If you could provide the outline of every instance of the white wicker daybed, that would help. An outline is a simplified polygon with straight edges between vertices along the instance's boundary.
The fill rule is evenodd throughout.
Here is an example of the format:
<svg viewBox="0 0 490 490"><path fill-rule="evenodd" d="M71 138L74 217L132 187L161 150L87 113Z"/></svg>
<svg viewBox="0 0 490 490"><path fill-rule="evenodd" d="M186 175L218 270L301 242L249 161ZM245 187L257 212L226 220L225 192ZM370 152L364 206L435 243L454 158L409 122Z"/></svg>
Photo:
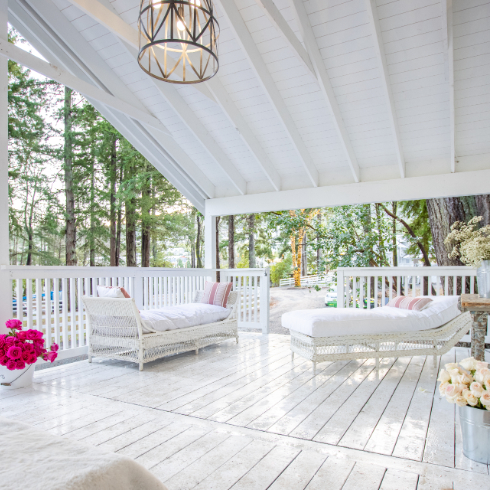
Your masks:
<svg viewBox="0 0 490 490"><path fill-rule="evenodd" d="M237 292L230 292L226 308L226 319L211 323L201 324L189 327L163 331L149 331L153 323L151 313L164 312L185 311L185 307L197 306L203 291L197 291L194 299L195 303L179 305L158 310L147 310L140 313L133 299L82 297L87 312L89 324L89 363L93 356L130 361L139 364L139 369L143 370L144 364L169 355L195 350L197 355L199 348L230 339L235 339L238 344L238 332L235 307L237 302ZM150 320L142 320L146 316Z"/></svg>
<svg viewBox="0 0 490 490"><path fill-rule="evenodd" d="M357 309L340 309L329 308L288 312L282 316L282 325L290 330L291 338L291 352L293 358L295 353L314 362L362 359L376 359L378 366L380 358L407 356L430 355L437 356L445 354L467 333L473 321L469 313L461 313L458 309L458 297L433 297L434 301L421 311L412 311L389 307L376 308L371 310Z"/></svg>

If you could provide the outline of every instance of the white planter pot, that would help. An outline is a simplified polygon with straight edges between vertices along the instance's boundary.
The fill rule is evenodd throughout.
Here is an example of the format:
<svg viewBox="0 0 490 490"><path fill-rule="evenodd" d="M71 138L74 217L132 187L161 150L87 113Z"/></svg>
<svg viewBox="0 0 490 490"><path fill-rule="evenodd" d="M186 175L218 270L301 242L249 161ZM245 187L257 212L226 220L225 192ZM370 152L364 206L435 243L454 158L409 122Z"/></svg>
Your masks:
<svg viewBox="0 0 490 490"><path fill-rule="evenodd" d="M12 389L28 387L32 385L33 380L33 376L35 369L35 365L31 364L22 370L9 370L4 366L0 366L0 389Z"/></svg>

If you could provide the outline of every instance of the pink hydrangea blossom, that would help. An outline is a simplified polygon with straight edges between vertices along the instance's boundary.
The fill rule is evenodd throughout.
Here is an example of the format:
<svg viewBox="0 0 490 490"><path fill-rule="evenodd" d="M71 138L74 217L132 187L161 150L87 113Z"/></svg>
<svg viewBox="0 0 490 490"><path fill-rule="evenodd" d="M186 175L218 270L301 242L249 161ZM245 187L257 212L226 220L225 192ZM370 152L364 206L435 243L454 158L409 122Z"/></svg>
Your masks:
<svg viewBox="0 0 490 490"><path fill-rule="evenodd" d="M27 339L26 332L24 331L18 331L16 335L17 339L23 341L25 341Z"/></svg>
<svg viewBox="0 0 490 490"><path fill-rule="evenodd" d="M17 369L17 364L15 360L11 359L9 359L6 364L7 369L9 370L13 370Z"/></svg>
<svg viewBox="0 0 490 490"><path fill-rule="evenodd" d="M22 328L22 321L21 321L17 319L10 319L5 322L5 325L10 329L21 330Z"/></svg>
<svg viewBox="0 0 490 490"><path fill-rule="evenodd" d="M26 331L26 336L28 340L34 340L38 338L38 331L31 329L30 329Z"/></svg>
<svg viewBox="0 0 490 490"><path fill-rule="evenodd" d="M9 359L7 356L3 356L5 357L0 358L0 365L5 366L6 366Z"/></svg>
<svg viewBox="0 0 490 490"><path fill-rule="evenodd" d="M28 362L28 358L29 359L31 354L30 351L24 350L22 353L21 359L26 362Z"/></svg>
<svg viewBox="0 0 490 490"><path fill-rule="evenodd" d="M32 355L31 353L27 362L29 364L33 364L37 361L37 357L36 355L32 353Z"/></svg>
<svg viewBox="0 0 490 490"><path fill-rule="evenodd" d="M7 352L7 356L11 359L19 359L22 355L22 350L21 348L16 346L13 346L9 348Z"/></svg>
<svg viewBox="0 0 490 490"><path fill-rule="evenodd" d="M7 336L3 335L0 335L0 347L3 347L5 344L5 337Z"/></svg>
<svg viewBox="0 0 490 490"><path fill-rule="evenodd" d="M13 345L15 341L15 337L11 336L6 336L5 339L5 345Z"/></svg>
<svg viewBox="0 0 490 490"><path fill-rule="evenodd" d="M59 348L58 344L54 343L53 343L50 348L51 351L56 352L60 349Z"/></svg>
<svg viewBox="0 0 490 490"><path fill-rule="evenodd" d="M55 352L48 352L49 353L45 354L46 356L46 360L52 362L57 358L57 353Z"/></svg>

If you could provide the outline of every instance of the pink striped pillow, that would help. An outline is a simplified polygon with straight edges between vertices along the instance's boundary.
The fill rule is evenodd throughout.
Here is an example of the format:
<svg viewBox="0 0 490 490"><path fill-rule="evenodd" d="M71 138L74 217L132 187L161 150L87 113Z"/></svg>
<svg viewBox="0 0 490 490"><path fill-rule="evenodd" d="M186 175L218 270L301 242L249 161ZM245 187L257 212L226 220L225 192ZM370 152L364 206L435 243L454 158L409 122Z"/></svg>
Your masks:
<svg viewBox="0 0 490 490"><path fill-rule="evenodd" d="M398 296L387 302L386 306L409 310L418 311L422 310L428 304L433 301L431 298L419 297L412 297Z"/></svg>
<svg viewBox="0 0 490 490"><path fill-rule="evenodd" d="M232 282L217 283L219 282L208 282L208 280L205 284L204 293L202 298L201 303L211 304L212 305L226 307L229 294L230 294L232 286Z"/></svg>

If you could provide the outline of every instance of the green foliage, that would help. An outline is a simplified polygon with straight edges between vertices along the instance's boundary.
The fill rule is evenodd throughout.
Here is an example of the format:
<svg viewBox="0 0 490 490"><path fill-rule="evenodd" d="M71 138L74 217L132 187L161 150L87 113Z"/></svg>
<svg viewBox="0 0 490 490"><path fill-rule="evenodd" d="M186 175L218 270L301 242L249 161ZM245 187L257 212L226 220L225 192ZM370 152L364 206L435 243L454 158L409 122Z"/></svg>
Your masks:
<svg viewBox="0 0 490 490"><path fill-rule="evenodd" d="M292 272L292 258L290 254L284 257L281 261L273 265L270 269L270 275L272 284L278 286L281 279L286 279L291 276Z"/></svg>

